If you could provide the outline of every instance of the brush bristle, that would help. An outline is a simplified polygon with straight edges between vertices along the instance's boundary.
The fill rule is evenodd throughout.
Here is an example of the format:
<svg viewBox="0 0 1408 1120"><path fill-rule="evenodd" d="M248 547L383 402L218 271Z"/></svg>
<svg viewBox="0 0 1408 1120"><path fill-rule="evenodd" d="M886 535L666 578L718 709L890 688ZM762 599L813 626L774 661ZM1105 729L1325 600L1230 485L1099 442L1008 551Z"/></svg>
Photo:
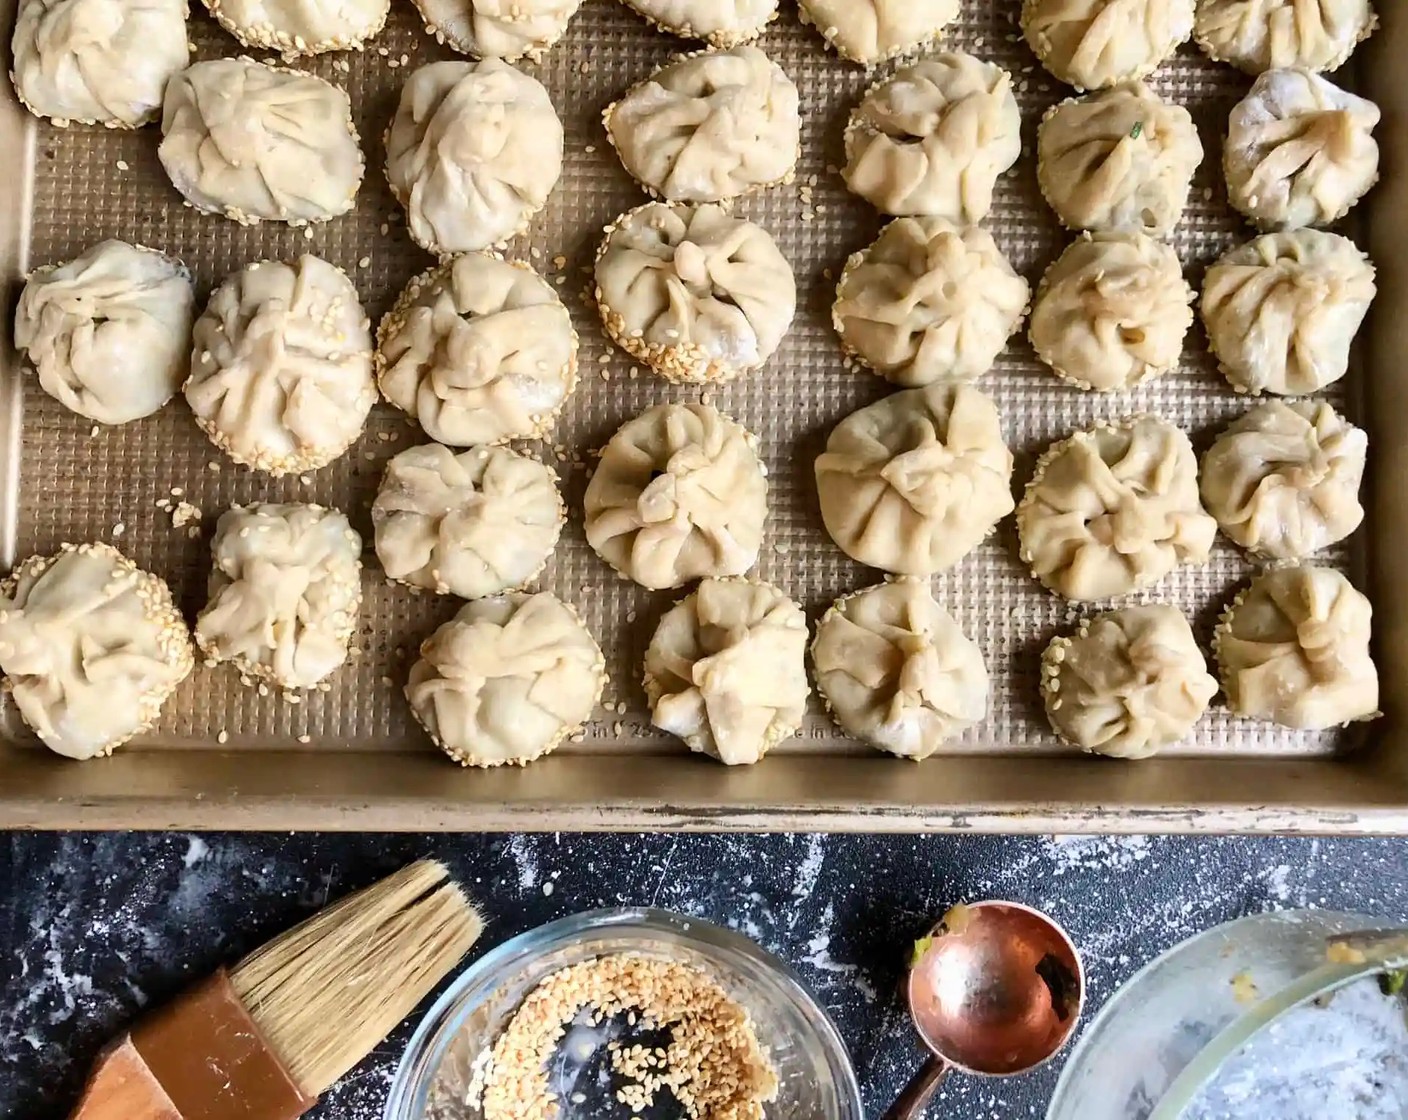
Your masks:
<svg viewBox="0 0 1408 1120"><path fill-rule="evenodd" d="M484 928L481 916L439 862L425 859L329 907L244 959L231 972L233 987L295 1082L309 1095L318 1096L369 1053L431 991L471 948Z"/></svg>

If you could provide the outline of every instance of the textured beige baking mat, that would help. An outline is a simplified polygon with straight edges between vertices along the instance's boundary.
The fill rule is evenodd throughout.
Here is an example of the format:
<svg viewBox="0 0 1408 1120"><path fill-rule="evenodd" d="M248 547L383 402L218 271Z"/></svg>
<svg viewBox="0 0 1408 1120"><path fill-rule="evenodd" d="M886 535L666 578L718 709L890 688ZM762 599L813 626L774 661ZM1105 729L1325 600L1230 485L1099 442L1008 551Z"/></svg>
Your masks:
<svg viewBox="0 0 1408 1120"><path fill-rule="evenodd" d="M378 404L362 439L338 462L308 477L277 480L235 466L206 442L180 398L151 419L97 432L30 384L24 402L19 554L53 550L60 542L107 538L169 581L190 617L202 606L214 520L231 502L313 500L344 509L366 540L363 606L355 659L331 679L332 690L294 706L240 685L232 668L196 669L143 742L152 747L255 744L318 751L432 749L410 717L400 689L419 643L459 604L386 584L370 547L369 508L386 458L423 438L394 408ZM700 395L651 376L606 341L586 292L589 266L603 226L645 197L621 169L600 124L601 108L690 44L656 32L615 0L587 0L560 43L541 62L521 64L546 85L566 128L565 170L542 215L510 248L558 286L580 332L582 377L550 443L533 447L559 470L572 519L540 583L578 606L606 651L611 680L584 740L563 750L684 749L650 727L639 677L643 652L658 618L679 593L652 593L616 577L585 544L580 505L595 450L626 420L654 403ZM798 274L799 313L777 356L763 370L711 393L713 402L758 435L771 478L770 514L758 573L803 603L813 622L835 597L881 578L843 555L823 532L816 504L812 464L837 420L888 392L886 382L844 367L829 319L835 276L848 255L874 239L882 217L846 192L838 173L846 117L864 89L889 67L870 73L825 51L819 34L800 23L793 0L783 0L781 14L760 42L801 88L804 150L795 183L742 201L739 209L769 229ZM384 180L382 136L404 78L416 65L455 55L426 36L408 0L395 0L389 26L364 52L323 56L307 67L349 90L369 167L354 212L306 232L269 225L248 228L183 207L156 160L158 133L38 126L30 266L70 258L98 239L116 237L159 248L184 259L196 275L200 303L224 275L251 260L313 251L348 271L373 318L384 313L403 284L432 261L410 241ZM1063 750L1046 725L1037 692L1040 648L1082 611L1038 587L1018 559L1011 517L988 542L932 582L933 592L984 650L993 683L989 717L946 749L956 752ZM1099 418L1149 409L1188 429L1201 452L1213 432L1245 407L1217 373L1195 326L1177 371L1125 395L1094 395L1064 385L1035 360L1022 333L978 384L998 401L1020 488L1045 444ZM967 0L948 42L1012 70L1023 117L1024 156L1000 185L988 224L1011 262L1033 285L1066 242L1035 183L1035 129L1044 109L1071 92L1042 70L1018 34L1016 0ZM1221 131L1249 79L1186 46L1151 79L1158 93L1190 108L1206 151L1175 243L1195 288L1211 258L1251 233L1226 205L1220 169ZM1189 742L1166 753L1313 755L1336 750L1335 735L1302 734L1234 719L1215 705ZM1142 596L1174 603L1194 617L1204 641L1218 609L1251 568L1221 539L1208 566L1173 573ZM814 699L806 727L778 750L853 752ZM201 58L241 53L196 3L190 30ZM176 491L205 514L199 534L175 527L157 503Z"/></svg>

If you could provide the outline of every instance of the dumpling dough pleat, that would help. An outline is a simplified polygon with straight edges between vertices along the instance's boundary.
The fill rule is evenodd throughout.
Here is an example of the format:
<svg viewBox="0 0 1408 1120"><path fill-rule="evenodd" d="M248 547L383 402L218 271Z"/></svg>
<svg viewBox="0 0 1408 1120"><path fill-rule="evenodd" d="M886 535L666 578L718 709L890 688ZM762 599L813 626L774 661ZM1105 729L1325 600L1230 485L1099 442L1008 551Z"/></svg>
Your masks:
<svg viewBox="0 0 1408 1120"><path fill-rule="evenodd" d="M1121 608L1082 621L1073 636L1058 636L1048 646L1042 658L1042 693L1051 726L1063 740L1082 749L1113 757L1133 759L1148 757L1186 737L1219 690L1185 616L1176 608L1159 603Z"/></svg>
<svg viewBox="0 0 1408 1120"><path fill-rule="evenodd" d="M609 565L641 584L652 589L676 587L700 577L742 575L757 561L766 513L767 485L753 435L708 405L683 403L658 405L623 426L607 445L585 493L585 529L588 542Z"/></svg>
<svg viewBox="0 0 1408 1120"><path fill-rule="evenodd" d="M791 180L800 149L799 91L782 69L756 47L744 45L725 51L703 51L667 64L604 111L607 134L627 171L653 195L677 202L716 202Z"/></svg>
<svg viewBox="0 0 1408 1120"><path fill-rule="evenodd" d="M197 620L196 639L209 664L232 661L242 675L261 678L287 690L314 688L345 662L361 602L360 568L361 539L341 512L310 504L260 504L232 508L220 517L211 547L214 564L209 583L209 601Z"/></svg>
<svg viewBox="0 0 1408 1120"><path fill-rule="evenodd" d="M997 409L990 398L968 385L937 384L894 394L845 418L829 435L826 451L816 460L816 475L822 515L829 534L841 549L858 561L889 571L922 576L950 567L979 544L1014 507L1009 485L1014 461L1003 440Z"/></svg>
<svg viewBox="0 0 1408 1120"><path fill-rule="evenodd" d="M1369 601L1337 570L1307 565L1273 568L1260 574L1232 601L1214 635L1214 649L1229 707L1236 714L1305 730L1327 729L1378 715L1379 677L1369 653L1372 613Z"/></svg>
<svg viewBox="0 0 1408 1120"><path fill-rule="evenodd" d="M1346 61L1359 41L1370 35L1377 22L1370 0L1198 0L1194 36L1210 58L1232 64L1254 75L1268 69L1298 67L1316 71L1334 71Z"/></svg>
<svg viewBox="0 0 1408 1120"><path fill-rule="evenodd" d="M378 34L385 24L390 8L389 0L205 0L206 6L225 30L248 49L278 51L287 59L344 50L360 50L365 42Z"/></svg>
<svg viewBox="0 0 1408 1120"><path fill-rule="evenodd" d="M626 4L664 31L687 38L706 40L713 47L727 49L756 38L777 14L779 0L623 0Z"/></svg>
<svg viewBox="0 0 1408 1120"><path fill-rule="evenodd" d="M959 15L961 0L798 0L799 14L803 21L816 27L829 45L843 57L854 62L871 65L910 51L939 38L946 26Z"/></svg>
<svg viewBox="0 0 1408 1120"><path fill-rule="evenodd" d="M607 682L602 651L571 606L546 591L535 594L511 593L471 602L423 643L405 691L415 718L442 750L464 766L523 765L550 752L587 722Z"/></svg>
<svg viewBox="0 0 1408 1120"><path fill-rule="evenodd" d="M164 580L139 568L109 544L64 545L57 554L26 559L0 586L0 669L22 717L53 752L78 760L105 755L154 723L164 702L192 670L194 658L190 634Z"/></svg>
<svg viewBox="0 0 1408 1120"><path fill-rule="evenodd" d="M836 722L849 734L881 750L916 760L927 757L986 717L990 681L980 649L918 581L901 578L840 598L820 621L812 651L818 685Z"/></svg>
<svg viewBox="0 0 1408 1120"><path fill-rule="evenodd" d="M648 648L645 663L645 686L655 725L684 739L690 748L730 765L752 764L801 725L808 693L804 662L808 628L803 610L772 585L740 579L704 579L695 592L665 613Z"/></svg>
<svg viewBox="0 0 1408 1120"><path fill-rule="evenodd" d="M512 62L522 58L538 59L561 38L583 0L414 0L429 33L456 50L480 58L497 58Z"/></svg>
<svg viewBox="0 0 1408 1120"><path fill-rule="evenodd" d="M1218 526L1200 505L1196 461L1189 439L1182 431L1157 417L1143 416L1117 423L1104 422L1052 445L1041 457L1017 511L1021 555L1044 586L1072 600L1097 600L1120 596L1158 580L1182 564L1206 562Z"/></svg>
<svg viewBox="0 0 1408 1120"><path fill-rule="evenodd" d="M1192 34L1194 23L1194 0L1024 0L1021 20L1024 34L1033 51L1051 74L1079 89L1098 89L1148 76Z"/></svg>

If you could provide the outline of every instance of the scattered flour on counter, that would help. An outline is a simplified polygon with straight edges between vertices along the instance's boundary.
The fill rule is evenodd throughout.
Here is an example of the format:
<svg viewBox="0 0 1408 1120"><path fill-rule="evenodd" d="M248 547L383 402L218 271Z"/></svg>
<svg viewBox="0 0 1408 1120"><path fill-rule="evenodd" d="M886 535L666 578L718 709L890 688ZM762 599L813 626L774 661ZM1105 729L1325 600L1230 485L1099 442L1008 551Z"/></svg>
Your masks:
<svg viewBox="0 0 1408 1120"><path fill-rule="evenodd" d="M1053 873L1058 876L1077 871L1100 870L1126 870L1150 856L1150 839L1146 836L1109 836L1057 835L1044 838L1043 845L1046 854L1053 862Z"/></svg>
<svg viewBox="0 0 1408 1120"><path fill-rule="evenodd" d="M190 836L188 840L188 847L183 859L185 868L190 869L194 867L209 855L209 847L205 840L197 836Z"/></svg>
<svg viewBox="0 0 1408 1120"><path fill-rule="evenodd" d="M539 863L530 838L522 834L513 834L507 842L507 850L514 860L518 876L518 887L523 893L537 886L540 880Z"/></svg>
<svg viewBox="0 0 1408 1120"><path fill-rule="evenodd" d="M1265 880L1268 891L1275 900L1282 903L1290 902L1292 898L1292 892L1289 880L1292 868L1287 864L1281 864L1272 868L1266 873Z"/></svg>
<svg viewBox="0 0 1408 1120"><path fill-rule="evenodd" d="M819 834L808 835L805 855L797 867L796 880L792 890L792 896L805 899L811 895L818 881L825 859L825 839Z"/></svg>

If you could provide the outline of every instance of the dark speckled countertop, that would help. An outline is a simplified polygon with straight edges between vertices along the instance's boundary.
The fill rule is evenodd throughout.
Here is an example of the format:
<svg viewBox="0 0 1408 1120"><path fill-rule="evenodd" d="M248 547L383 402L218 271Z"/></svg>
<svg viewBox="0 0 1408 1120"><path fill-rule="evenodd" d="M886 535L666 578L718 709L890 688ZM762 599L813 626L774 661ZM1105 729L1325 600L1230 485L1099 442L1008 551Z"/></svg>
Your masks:
<svg viewBox="0 0 1408 1120"><path fill-rule="evenodd" d="M657 905L733 925L796 966L837 1020L855 1058L869 1111L877 1115L920 1057L896 993L906 948L953 901L1002 896L1049 909L1066 925L1086 955L1090 1014L1139 966L1190 933L1248 912L1305 905L1357 909L1408 919L1408 842L1395 840L1209 838L700 836L572 834L485 836L162 834L11 834L0 845L0 1115L18 1120L46 1120L66 1116L85 1068L101 1043L139 1011L222 962L230 962L325 902L424 854L445 859L482 904L491 922L482 947L572 911L623 903ZM953 1078L930 1113L973 1120L1042 1116L1059 1066L1005 1081ZM391 1076L410 1029L405 1025L309 1114L322 1120L378 1120Z"/></svg>

